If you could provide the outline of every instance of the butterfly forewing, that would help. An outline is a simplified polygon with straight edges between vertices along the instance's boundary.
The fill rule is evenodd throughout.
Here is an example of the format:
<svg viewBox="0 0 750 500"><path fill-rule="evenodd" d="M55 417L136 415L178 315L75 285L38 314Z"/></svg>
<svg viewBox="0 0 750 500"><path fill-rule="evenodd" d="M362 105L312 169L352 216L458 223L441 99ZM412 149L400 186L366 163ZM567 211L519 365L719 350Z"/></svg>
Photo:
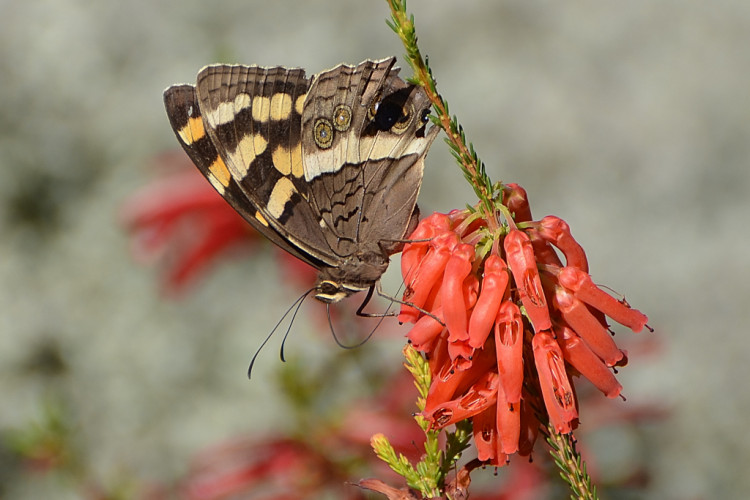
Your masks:
<svg viewBox="0 0 750 500"><path fill-rule="evenodd" d="M206 132L198 103L195 86L189 85L176 85L167 89L164 94L164 102L171 125L180 144L200 171L217 191L238 213L258 231L279 246L302 260L316 267L320 267L320 262L308 254L304 254L287 242L274 228L269 226L232 176L214 144Z"/></svg>
<svg viewBox="0 0 750 500"><path fill-rule="evenodd" d="M318 219L307 202L307 183L297 182L302 176L301 121L300 117L308 86L303 70L279 67L267 68L230 65L215 65L204 68L198 75L197 92L207 131L225 161L232 176L238 183L246 196L262 215L267 223L281 233L293 246L328 265L335 265L335 259L318 226Z"/></svg>

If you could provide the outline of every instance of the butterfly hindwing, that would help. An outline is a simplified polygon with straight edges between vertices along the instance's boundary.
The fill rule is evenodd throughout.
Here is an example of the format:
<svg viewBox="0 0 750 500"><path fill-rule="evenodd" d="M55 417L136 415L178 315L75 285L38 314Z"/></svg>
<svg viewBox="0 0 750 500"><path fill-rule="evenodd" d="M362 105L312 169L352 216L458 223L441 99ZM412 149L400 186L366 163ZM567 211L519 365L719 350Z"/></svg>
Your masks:
<svg viewBox="0 0 750 500"><path fill-rule="evenodd" d="M438 130L434 129L425 137L424 111L429 108L429 101L421 88L406 83L397 77L398 69L394 69L395 57L378 61L365 61L355 67L342 65L314 77L303 112L303 155L306 181L310 184L310 202L327 228L326 237L336 255L343 258L358 252L378 252L397 247L397 240L404 239L414 210L422 178L424 156ZM320 129L331 133L320 138Z"/></svg>

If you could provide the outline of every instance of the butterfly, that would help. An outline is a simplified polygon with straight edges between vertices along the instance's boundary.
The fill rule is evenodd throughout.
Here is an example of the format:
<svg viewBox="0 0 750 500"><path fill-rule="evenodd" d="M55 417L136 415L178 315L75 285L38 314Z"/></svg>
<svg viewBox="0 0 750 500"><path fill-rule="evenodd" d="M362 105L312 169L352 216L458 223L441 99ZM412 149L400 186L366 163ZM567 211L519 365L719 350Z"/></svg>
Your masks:
<svg viewBox="0 0 750 500"><path fill-rule="evenodd" d="M177 139L203 175L245 220L275 244L319 270L313 296L326 303L334 303L354 293L369 290L370 295L389 265L389 256L399 251L419 220L419 211L416 203L422 182L425 156L440 129L427 126L430 103L422 88L399 79L394 57L380 60L366 60L355 66L342 64L307 78L303 69L219 64L206 66L198 73L196 85L173 85L164 92L165 109Z"/></svg>

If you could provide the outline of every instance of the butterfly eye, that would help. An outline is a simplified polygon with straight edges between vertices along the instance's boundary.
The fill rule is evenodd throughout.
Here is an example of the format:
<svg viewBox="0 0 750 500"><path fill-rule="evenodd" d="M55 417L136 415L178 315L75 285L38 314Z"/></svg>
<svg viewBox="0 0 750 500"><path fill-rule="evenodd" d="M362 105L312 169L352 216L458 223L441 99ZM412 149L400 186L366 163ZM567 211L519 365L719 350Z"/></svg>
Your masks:
<svg viewBox="0 0 750 500"><path fill-rule="evenodd" d="M333 134L334 136L333 128L330 121L324 118L318 118L315 122L313 130L313 137L315 142L319 148L324 149L330 148L333 142Z"/></svg>
<svg viewBox="0 0 750 500"><path fill-rule="evenodd" d="M335 109L333 115L333 125L337 131L343 132L347 130L351 123L351 117L352 115L351 110L348 105L343 104L339 104Z"/></svg>

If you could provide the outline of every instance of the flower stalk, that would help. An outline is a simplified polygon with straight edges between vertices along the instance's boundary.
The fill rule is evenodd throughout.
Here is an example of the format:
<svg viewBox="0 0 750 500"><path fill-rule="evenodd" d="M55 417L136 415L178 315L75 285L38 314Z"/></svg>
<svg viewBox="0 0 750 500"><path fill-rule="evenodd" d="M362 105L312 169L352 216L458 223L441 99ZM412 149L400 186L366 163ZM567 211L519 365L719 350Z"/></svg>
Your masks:
<svg viewBox="0 0 750 500"><path fill-rule="evenodd" d="M525 189L516 184L493 183L456 118L450 116L447 101L439 94L431 69L419 50L413 16L408 15L405 0L387 0L392 13L388 25L402 39L413 74L412 83L423 86L434 107L433 122L445 131L450 149L480 200L474 206L444 214L436 213L421 221L402 251L402 273L406 287L398 321L415 323L407 336L412 347L423 354L432 381L420 390L420 425L427 434L454 424L459 434L476 444L478 463L500 467L508 464L513 454L530 455L540 430L545 429L552 452L575 498L597 498L584 462L575 450L572 432L577 428L579 412L573 377L585 376L608 398L618 397L622 389L612 370L627 363L626 353L615 344L607 317L637 333L647 326L647 317L620 298L614 297L592 281L585 251L573 237L567 222L551 215L534 221ZM461 451L451 450L442 463L453 463ZM443 476L433 482L442 492L448 491ZM426 499L435 493L419 487ZM411 353L409 364L420 365ZM429 473L418 465L412 471ZM418 483L407 478L410 487Z"/></svg>
<svg viewBox="0 0 750 500"><path fill-rule="evenodd" d="M551 426L547 428L548 435L547 440L551 448L550 452L554 459L556 464L560 470L560 474L563 479L570 487L572 493L571 498L578 500L594 500L598 499L596 488L588 474L586 465L576 448L572 435L557 433Z"/></svg>
<svg viewBox="0 0 750 500"><path fill-rule="evenodd" d="M489 218L491 228L495 230L494 217L495 211L494 202L497 193L501 188L500 184L493 184L485 170L485 166L476 152L472 143L467 143L463 128L458 122L456 117L450 117L448 102L438 92L428 59L423 57L418 46L413 15L407 13L406 0L387 0L391 11L391 19L385 22L398 35L405 47L407 60L415 75L408 81L423 86L436 114L432 121L444 130L447 136L446 141L460 166L467 180L474 189L481 203L484 215Z"/></svg>

